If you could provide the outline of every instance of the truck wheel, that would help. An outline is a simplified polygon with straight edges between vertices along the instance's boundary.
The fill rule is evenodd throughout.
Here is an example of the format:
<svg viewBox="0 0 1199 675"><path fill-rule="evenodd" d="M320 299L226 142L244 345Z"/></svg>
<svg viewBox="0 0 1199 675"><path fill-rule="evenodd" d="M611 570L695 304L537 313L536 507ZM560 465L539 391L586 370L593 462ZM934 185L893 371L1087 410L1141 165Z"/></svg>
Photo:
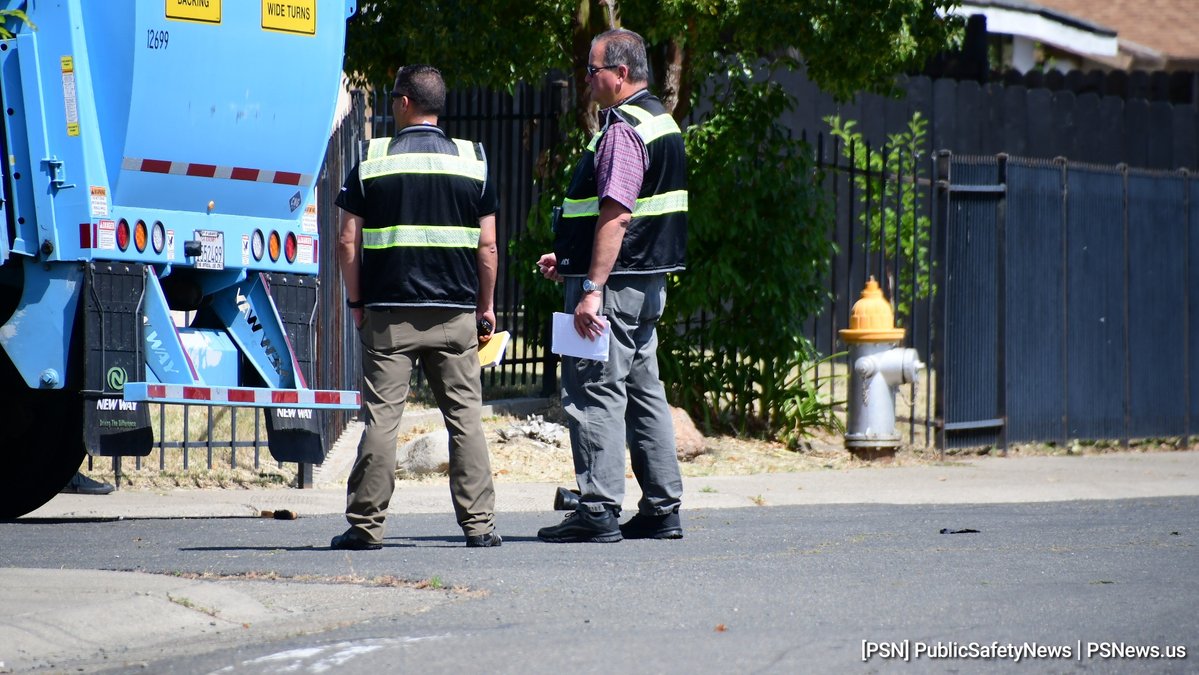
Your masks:
<svg viewBox="0 0 1199 675"><path fill-rule="evenodd" d="M0 507L0 519L13 519L33 511L54 497L71 479L79 468L85 454L82 430L83 410L78 393L69 391L37 391L26 388L23 383L4 382L0 398L5 420L0 426Z"/></svg>

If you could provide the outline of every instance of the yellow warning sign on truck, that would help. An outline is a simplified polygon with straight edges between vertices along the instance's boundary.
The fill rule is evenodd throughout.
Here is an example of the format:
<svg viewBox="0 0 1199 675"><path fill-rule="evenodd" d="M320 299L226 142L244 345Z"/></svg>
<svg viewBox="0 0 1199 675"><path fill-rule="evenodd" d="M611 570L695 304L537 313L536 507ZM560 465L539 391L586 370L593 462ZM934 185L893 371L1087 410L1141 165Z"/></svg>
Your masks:
<svg viewBox="0 0 1199 675"><path fill-rule="evenodd" d="M170 19L217 24L221 24L221 8L222 0L166 0L166 7L165 16Z"/></svg>
<svg viewBox="0 0 1199 675"><path fill-rule="evenodd" d="M262 0L262 29L304 35L316 35L316 0Z"/></svg>

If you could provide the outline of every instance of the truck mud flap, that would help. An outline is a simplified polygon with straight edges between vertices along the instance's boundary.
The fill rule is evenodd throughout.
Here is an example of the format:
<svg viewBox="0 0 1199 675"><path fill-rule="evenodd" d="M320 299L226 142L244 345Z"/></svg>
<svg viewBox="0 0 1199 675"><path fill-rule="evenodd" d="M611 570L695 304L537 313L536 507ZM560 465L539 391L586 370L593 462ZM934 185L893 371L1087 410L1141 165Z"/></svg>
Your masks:
<svg viewBox="0 0 1199 675"><path fill-rule="evenodd" d="M317 298L318 283L315 277L301 275L267 274L268 287L285 330L288 343L299 369L297 384L312 381L314 336L312 330ZM319 464L323 463L327 450L325 432L327 414L319 410L296 408L273 408L265 410L269 450L277 461Z"/></svg>
<svg viewBox="0 0 1199 675"><path fill-rule="evenodd" d="M145 290L145 266L125 263L97 263L86 266L82 310L84 329L83 371L84 441L88 452L93 455L110 456L146 456L153 448L153 435L147 402L125 401L123 391L125 382L145 381L145 358L143 348L143 298Z"/></svg>
<svg viewBox="0 0 1199 675"><path fill-rule="evenodd" d="M320 410L297 408L269 408L264 410L270 454L278 461L317 464L323 463L326 455L324 413Z"/></svg>

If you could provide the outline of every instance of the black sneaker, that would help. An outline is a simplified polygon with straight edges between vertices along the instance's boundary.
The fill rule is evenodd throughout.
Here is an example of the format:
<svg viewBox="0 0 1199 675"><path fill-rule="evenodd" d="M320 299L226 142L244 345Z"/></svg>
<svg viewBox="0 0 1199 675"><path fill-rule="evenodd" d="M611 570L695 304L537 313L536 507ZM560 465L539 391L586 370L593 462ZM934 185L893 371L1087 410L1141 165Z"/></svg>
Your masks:
<svg viewBox="0 0 1199 675"><path fill-rule="evenodd" d="M378 550L382 548L382 544L368 541L348 532L333 537L330 543L330 549L341 550L359 551L368 550Z"/></svg>
<svg viewBox="0 0 1199 675"><path fill-rule="evenodd" d="M107 495L114 491L114 486L107 483L95 480L77 471L74 476L67 485L60 490L61 493L70 493L92 495Z"/></svg>
<svg viewBox="0 0 1199 675"><path fill-rule="evenodd" d="M538 531L538 537L543 541L557 543L579 543L583 542L612 543L622 541L622 536L618 519L612 511L607 509L597 514L584 509L570 512L559 525L543 528Z"/></svg>
<svg viewBox="0 0 1199 675"><path fill-rule="evenodd" d="M680 516L676 511L661 515L656 515L637 513L625 523L620 526L621 533L627 539L681 539L683 535Z"/></svg>
<svg viewBox="0 0 1199 675"><path fill-rule="evenodd" d="M502 538L498 533L494 531L482 535L466 536L466 547L498 547L502 545Z"/></svg>

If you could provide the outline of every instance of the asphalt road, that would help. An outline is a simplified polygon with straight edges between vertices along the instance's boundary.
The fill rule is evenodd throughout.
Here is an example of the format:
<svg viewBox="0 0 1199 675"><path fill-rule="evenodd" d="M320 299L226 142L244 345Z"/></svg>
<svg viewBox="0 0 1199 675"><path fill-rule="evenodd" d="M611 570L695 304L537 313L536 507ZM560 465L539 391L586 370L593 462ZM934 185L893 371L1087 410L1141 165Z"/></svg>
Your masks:
<svg viewBox="0 0 1199 675"><path fill-rule="evenodd" d="M8 654L9 667L85 672L256 673L388 672L519 673L1071 672L1199 672L1199 496L1120 500L968 505L804 505L703 509L686 513L687 538L679 541L626 541L618 544L552 545L535 541L536 528L557 522L555 513L506 513L500 549L465 549L449 514L392 515L383 551L345 553L324 548L345 523L338 515L319 515L288 521L246 517L170 519L29 519L0 524L0 574L67 575L72 570L115 570L111 579L93 571L98 598L82 598L76 615L10 617L27 633L54 633L57 622L92 622L100 644L81 644L79 654L31 660ZM103 585L139 583L150 589L172 583L171 609L195 619L170 640L138 638L163 605L104 604ZM1067 657L998 655L1008 647L1070 650ZM426 588L337 583L356 579L408 580ZM894 643L894 658L862 658L870 643ZM1186 658L1120 658L1149 647Z"/></svg>

